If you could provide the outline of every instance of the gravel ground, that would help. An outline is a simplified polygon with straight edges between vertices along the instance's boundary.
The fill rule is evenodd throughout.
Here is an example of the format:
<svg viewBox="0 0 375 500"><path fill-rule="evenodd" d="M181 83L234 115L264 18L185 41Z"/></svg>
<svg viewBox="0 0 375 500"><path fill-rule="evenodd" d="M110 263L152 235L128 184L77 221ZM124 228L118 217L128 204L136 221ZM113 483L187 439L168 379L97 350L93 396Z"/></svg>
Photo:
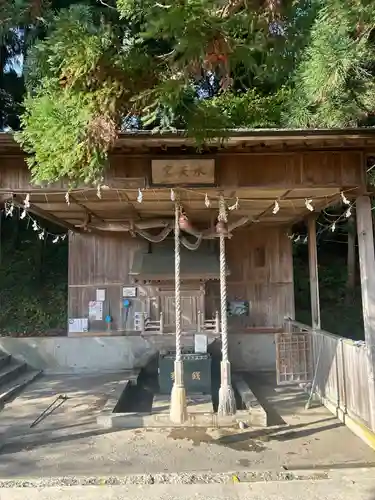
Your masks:
<svg viewBox="0 0 375 500"><path fill-rule="evenodd" d="M0 500L62 500L217 500L294 500L298 499L309 500L375 500L375 478L370 476L364 476L362 470L360 477L349 478L341 475L330 480L316 481L275 481L229 484L174 484L94 486L73 486L65 487L61 486L45 488L28 488L26 492L24 488L0 488Z"/></svg>
<svg viewBox="0 0 375 500"><path fill-rule="evenodd" d="M236 471L221 474L209 473L184 473L162 474L142 474L122 476L98 477L61 477L30 480L0 480L0 488L39 488L63 486L97 486L110 485L114 486L125 485L179 484L231 484L241 482L255 482L313 480L320 480L329 479L328 472L315 472L304 474L297 474L290 472L254 472Z"/></svg>

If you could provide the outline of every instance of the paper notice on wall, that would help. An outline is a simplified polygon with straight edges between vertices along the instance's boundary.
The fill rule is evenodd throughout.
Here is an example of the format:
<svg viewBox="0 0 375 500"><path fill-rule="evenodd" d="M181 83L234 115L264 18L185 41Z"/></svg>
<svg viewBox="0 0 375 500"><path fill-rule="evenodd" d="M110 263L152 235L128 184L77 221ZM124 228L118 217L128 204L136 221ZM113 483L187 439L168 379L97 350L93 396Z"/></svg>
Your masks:
<svg viewBox="0 0 375 500"><path fill-rule="evenodd" d="M134 329L137 331L141 331L142 329L143 324L144 324L141 319L143 315L143 317L145 321L147 317L147 313L143 312L134 312Z"/></svg>
<svg viewBox="0 0 375 500"><path fill-rule="evenodd" d="M92 321L99 321L103 320L103 302L99 301L90 301L89 304L89 319Z"/></svg>
<svg viewBox="0 0 375 500"><path fill-rule="evenodd" d="M106 290L104 289L97 289L96 292L96 301L99 302L104 302L105 300Z"/></svg>
<svg viewBox="0 0 375 500"><path fill-rule="evenodd" d="M137 288L133 286L126 286L128 287L123 287L122 292L124 298L135 298L137 295Z"/></svg>
<svg viewBox="0 0 375 500"><path fill-rule="evenodd" d="M68 329L69 333L83 333L88 331L88 322L87 318L70 318L68 324Z"/></svg>
<svg viewBox="0 0 375 500"><path fill-rule="evenodd" d="M207 353L207 343L208 345L207 335L201 334L195 334L194 339L195 349L195 353Z"/></svg>

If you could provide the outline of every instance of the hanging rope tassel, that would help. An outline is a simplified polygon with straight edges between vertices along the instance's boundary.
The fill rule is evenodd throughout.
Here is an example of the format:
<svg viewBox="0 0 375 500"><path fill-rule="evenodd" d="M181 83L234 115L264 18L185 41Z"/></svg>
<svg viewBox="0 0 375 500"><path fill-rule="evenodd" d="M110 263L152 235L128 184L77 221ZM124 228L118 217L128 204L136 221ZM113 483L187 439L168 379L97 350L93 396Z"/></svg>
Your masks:
<svg viewBox="0 0 375 500"><path fill-rule="evenodd" d="M180 230L179 221L181 213L178 201L176 201L175 206L175 284L175 288L176 340L176 356L174 366L174 382L171 395L170 418L172 422L179 424L184 423L187 419L187 414L186 393L184 385L181 338L181 304L180 281L180 264L181 260L180 249Z"/></svg>
<svg viewBox="0 0 375 500"><path fill-rule="evenodd" d="M226 276L225 236L223 229L220 233L220 289L221 311L221 327L222 349L221 374L221 385L219 391L219 397L218 414L224 416L236 414L236 404L234 392L231 383L231 369L228 354L228 338L227 315L227 299ZM224 197L220 195L219 206L219 215L218 219L221 224L226 226L227 220L227 215Z"/></svg>

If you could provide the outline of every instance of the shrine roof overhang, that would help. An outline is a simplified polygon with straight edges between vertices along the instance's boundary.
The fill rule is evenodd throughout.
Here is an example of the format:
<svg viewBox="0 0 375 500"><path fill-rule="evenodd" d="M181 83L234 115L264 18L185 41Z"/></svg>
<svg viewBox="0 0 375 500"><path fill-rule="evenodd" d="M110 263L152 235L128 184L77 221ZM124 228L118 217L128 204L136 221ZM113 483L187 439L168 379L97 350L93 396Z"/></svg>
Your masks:
<svg viewBox="0 0 375 500"><path fill-rule="evenodd" d="M103 190L99 200L96 189L72 191L69 196L69 205L66 201L66 192L62 190L39 193L34 191L29 196L29 212L75 232L88 232L117 235L126 233L145 238L158 239L164 232L173 231L174 202L171 198L171 189L146 189L142 191L142 202L137 201L139 194L138 189L113 189ZM284 187L250 188L224 189L213 188L180 190L179 194L183 210L192 226L192 230L186 236L193 239L200 237L206 241L216 238L215 225L219 209L219 192L224 195L228 208L228 230L235 233L241 227L252 226L256 227L260 224L283 225L291 225L312 213L306 203L310 200L313 210L318 212L333 204L341 201L341 191L339 187L327 187L323 188L305 187L289 189ZM15 193L3 196L10 202L19 207L20 215L23 210L25 194ZM346 197L350 199L357 192L353 189L345 191ZM208 199L209 206L205 205Z"/></svg>
<svg viewBox="0 0 375 500"><path fill-rule="evenodd" d="M306 201L312 200L313 209L317 212L340 201L342 192L353 199L365 189L365 155L375 143L375 129L338 129L280 130L266 129L229 131L226 140L216 139L211 141L218 149L207 160L214 159L214 180L206 185L177 186L183 208L192 224L208 239L218 213L219 194L223 194L229 206L238 206L229 213L229 224L235 229L243 225L272 224L293 224L311 213ZM111 159L105 184L99 197L95 186L83 186L70 191L68 204L66 196L68 188L64 182L40 187L31 185L29 172L19 147L10 134L0 134L0 202L11 199L22 208L26 194L30 197L29 211L73 231L85 231L115 233L128 232L139 235L143 231L149 231L154 236L173 223L174 203L170 196L173 184L153 183L152 163L163 158L174 158L174 153L162 155L167 147L178 148L178 159L189 158L191 151L183 148L189 148L193 141L181 132L156 134L146 131L120 133L115 149L119 154ZM241 154L241 148L251 145L263 149L260 154L247 151ZM279 148L288 143L291 149L286 152ZM274 145L276 153L267 149ZM139 203L140 190L143 198ZM310 145L308 150L304 149L306 144ZM296 149L298 143L302 151ZM148 154L143 148L150 149Z"/></svg>
<svg viewBox="0 0 375 500"><path fill-rule="evenodd" d="M249 148L269 148L273 149L294 148L335 148L358 147L371 147L375 145L375 128L352 128L350 129L244 129L228 130L221 136L215 138L214 134L202 144L203 149L227 150L225 149L238 150ZM129 148L143 148L144 150L156 148L187 148L196 146L195 139L186 135L184 131L169 132L155 134L149 131L138 131L136 132L127 132L119 134L115 148L119 150Z"/></svg>
<svg viewBox="0 0 375 500"><path fill-rule="evenodd" d="M358 148L375 146L375 128L364 127L362 128L300 129L245 129L227 130L216 137L213 132L201 147L218 150L252 148L256 147L263 148L331 148ZM185 131L179 130L172 132L156 133L146 130L120 132L112 152L118 153L124 150L136 150L145 152L148 150L172 148L196 148L196 142L194 138L187 135ZM20 147L15 141L11 133L0 133L0 154L9 153L20 153Z"/></svg>

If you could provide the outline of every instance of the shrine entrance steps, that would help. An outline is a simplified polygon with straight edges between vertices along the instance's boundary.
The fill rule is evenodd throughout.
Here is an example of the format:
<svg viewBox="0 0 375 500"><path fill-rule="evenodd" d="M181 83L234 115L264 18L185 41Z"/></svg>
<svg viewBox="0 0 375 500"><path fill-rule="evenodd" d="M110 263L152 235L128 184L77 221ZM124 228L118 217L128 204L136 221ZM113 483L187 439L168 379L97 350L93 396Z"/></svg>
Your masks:
<svg viewBox="0 0 375 500"><path fill-rule="evenodd" d="M15 360L12 356L0 351L0 410L8 403L10 402L25 389L25 387L36 379L42 372L39 370L32 370L26 363Z"/></svg>

